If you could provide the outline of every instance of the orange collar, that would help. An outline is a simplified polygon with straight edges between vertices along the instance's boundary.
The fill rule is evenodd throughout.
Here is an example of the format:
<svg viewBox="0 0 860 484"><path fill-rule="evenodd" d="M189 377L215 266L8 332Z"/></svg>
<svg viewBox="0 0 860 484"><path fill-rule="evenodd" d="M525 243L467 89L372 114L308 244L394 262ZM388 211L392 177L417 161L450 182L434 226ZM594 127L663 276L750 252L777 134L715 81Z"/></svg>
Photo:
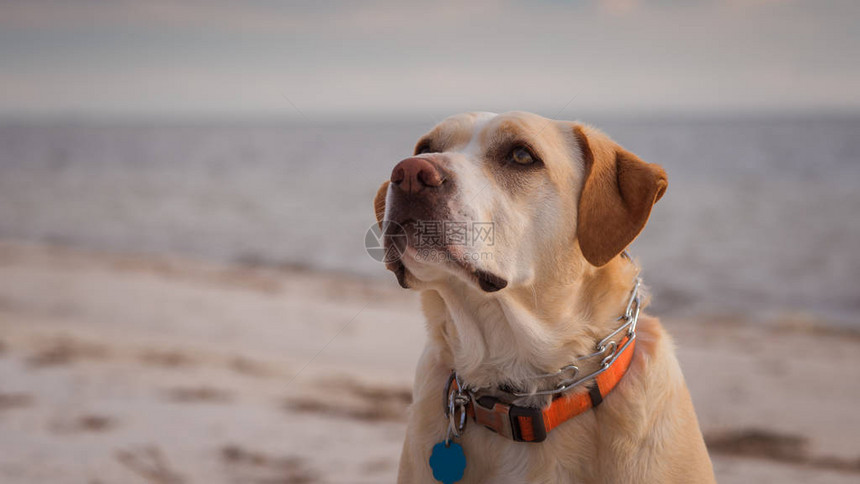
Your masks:
<svg viewBox="0 0 860 484"><path fill-rule="evenodd" d="M541 378L555 376L569 370L575 370L574 379L565 381L554 389L527 394L502 390L517 397L533 395L553 395L548 406L541 408L527 407L502 402L494 396L482 395L462 384L455 371L452 371L445 389L445 413L448 418L448 432L446 444L452 436L458 437L465 428L467 417L497 433L518 442L543 442L552 429L592 408L597 407L617 385L628 370L635 347L636 329L640 311L640 293L641 280L637 276L624 314L617 319L624 322L596 345L597 352L579 358L575 361L597 357L602 357L600 369L575 380L579 370L575 363L567 366L555 373L537 376ZM570 389L590 381L587 392L565 392ZM625 336L616 342L611 340L623 332Z"/></svg>
<svg viewBox="0 0 860 484"><path fill-rule="evenodd" d="M612 363L595 377L587 392L581 392L556 395L548 406L541 408L527 407L504 403L489 395L479 396L472 392L460 388L460 384L453 371L446 389L446 405L451 402L456 394L468 394L468 401L461 410L479 424L501 435L518 442L543 442L549 432L563 423L599 405L608 394L617 386L629 367L635 347L635 334L625 336L618 344L619 350ZM456 410L446 406L446 414ZM459 426L461 431L464 427L465 420Z"/></svg>

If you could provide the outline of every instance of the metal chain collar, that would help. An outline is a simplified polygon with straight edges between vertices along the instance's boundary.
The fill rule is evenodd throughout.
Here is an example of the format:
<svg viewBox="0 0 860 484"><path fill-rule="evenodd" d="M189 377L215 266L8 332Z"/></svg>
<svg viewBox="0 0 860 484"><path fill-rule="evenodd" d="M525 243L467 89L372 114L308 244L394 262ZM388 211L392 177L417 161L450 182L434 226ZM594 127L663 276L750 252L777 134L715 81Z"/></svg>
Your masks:
<svg viewBox="0 0 860 484"><path fill-rule="evenodd" d="M499 389L501 391L517 397L552 395L564 392L595 378L609 368L636 338L636 327L640 313L641 305L640 287L642 283L641 278L637 277L624 313L616 321L624 321L621 325L597 343L593 353L576 358L573 362L554 372L536 376L535 379L546 379L572 372L570 376L551 389L532 392L518 392ZM446 416L449 420L445 443L447 447L452 437L459 439L467 423L467 407L473 396L473 391L467 388L456 373L452 372L446 385ZM579 362L601 357L599 369L579 377ZM626 342L621 346L613 338L625 331ZM455 380L457 384L456 390L448 392Z"/></svg>
<svg viewBox="0 0 860 484"><path fill-rule="evenodd" d="M446 414L448 418L448 427L445 442L446 448L449 444L452 436L456 438L460 438L462 432L465 428L467 421L467 406L471 399L470 393L465 387L455 372L452 372L445 387L447 395ZM455 390L449 393L448 390L456 379L457 386Z"/></svg>
<svg viewBox="0 0 860 484"><path fill-rule="evenodd" d="M544 379L556 377L573 372L570 376L551 389L531 392L501 391L519 397L554 395L566 391L596 377L610 367L615 361L628 347L636 337L636 329L641 307L640 287L642 282L641 278L637 277L624 313L616 321L624 321L621 325L597 343L593 353L576 358L572 363L565 366L554 372L536 376L535 379ZM580 369L578 363L585 360L589 360L601 356L601 362L598 369L583 376L579 376ZM620 348L617 341L613 340L618 334L626 330L626 341Z"/></svg>

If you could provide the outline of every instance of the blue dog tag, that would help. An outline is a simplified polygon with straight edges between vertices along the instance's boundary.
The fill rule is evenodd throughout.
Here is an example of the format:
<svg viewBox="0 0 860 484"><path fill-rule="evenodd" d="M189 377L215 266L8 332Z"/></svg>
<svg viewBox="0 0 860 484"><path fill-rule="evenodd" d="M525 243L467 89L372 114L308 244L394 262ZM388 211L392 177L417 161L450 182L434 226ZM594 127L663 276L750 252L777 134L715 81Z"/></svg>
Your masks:
<svg viewBox="0 0 860 484"><path fill-rule="evenodd" d="M446 446L445 442L439 442L433 448L429 463L433 473L433 477L444 484L452 484L462 479L466 466L466 458L462 446L456 442L451 442Z"/></svg>

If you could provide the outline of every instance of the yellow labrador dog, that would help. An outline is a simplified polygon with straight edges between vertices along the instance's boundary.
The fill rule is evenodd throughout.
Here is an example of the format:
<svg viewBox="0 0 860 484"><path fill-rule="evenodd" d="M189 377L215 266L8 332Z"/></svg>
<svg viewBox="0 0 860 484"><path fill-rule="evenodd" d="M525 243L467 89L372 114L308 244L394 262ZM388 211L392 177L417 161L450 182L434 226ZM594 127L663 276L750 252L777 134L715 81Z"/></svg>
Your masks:
<svg viewBox="0 0 860 484"><path fill-rule="evenodd" d="M657 319L639 313L647 301L637 268L624 251L644 227L653 206L667 190L666 174L660 166L646 163L592 127L514 111L506 114L468 113L447 118L419 140L413 156L398 163L377 194L374 205L387 251L386 267L394 272L401 286L421 291L429 338L418 365L407 432L399 468L399 483L714 483L712 467L671 340Z"/></svg>

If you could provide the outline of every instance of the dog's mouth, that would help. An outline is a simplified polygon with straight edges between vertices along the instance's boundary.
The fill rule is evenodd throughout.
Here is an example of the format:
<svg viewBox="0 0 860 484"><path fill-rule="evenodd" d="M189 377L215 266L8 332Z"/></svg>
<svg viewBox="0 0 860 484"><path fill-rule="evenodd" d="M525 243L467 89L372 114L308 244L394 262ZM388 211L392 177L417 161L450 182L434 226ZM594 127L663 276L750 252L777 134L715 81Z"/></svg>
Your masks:
<svg viewBox="0 0 860 484"><path fill-rule="evenodd" d="M391 224L385 230L383 238L384 246L389 257L385 262L386 268L394 273L400 286L404 288L409 287L406 281L406 274L408 270L404 261L431 266L447 267L476 283L481 290L488 293L495 292L505 288L508 284L507 280L487 270L479 268L472 262L470 257L457 247L440 243L418 243L417 228L418 223L414 220L408 220L398 224Z"/></svg>
<svg viewBox="0 0 860 484"><path fill-rule="evenodd" d="M477 269L472 273L477 279L480 288L486 292L495 292L505 288L509 284L507 280L492 273L478 269Z"/></svg>

